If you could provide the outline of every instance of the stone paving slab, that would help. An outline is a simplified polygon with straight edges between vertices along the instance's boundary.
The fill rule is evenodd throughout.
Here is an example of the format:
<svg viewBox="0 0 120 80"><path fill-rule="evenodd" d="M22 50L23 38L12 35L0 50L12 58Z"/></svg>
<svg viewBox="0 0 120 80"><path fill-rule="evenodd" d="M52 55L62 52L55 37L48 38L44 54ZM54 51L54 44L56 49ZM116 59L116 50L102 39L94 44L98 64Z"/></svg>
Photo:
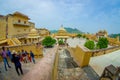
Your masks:
<svg viewBox="0 0 120 80"><path fill-rule="evenodd" d="M87 75L90 79L91 80L99 80L99 77L97 73L93 70L91 66L87 66L81 69L85 70L83 71L87 73Z"/></svg>
<svg viewBox="0 0 120 80"><path fill-rule="evenodd" d="M52 69L54 61L55 55L57 48L58 47L55 47L51 50L50 50L48 54L45 54L47 55L43 57L32 69L33 70L31 70L21 79L24 80L51 80Z"/></svg>
<svg viewBox="0 0 120 80"><path fill-rule="evenodd" d="M16 71L15 68L14 64L10 62L9 63L11 67L12 68L8 68L8 71L5 71L4 67L4 63L2 62L0 62L0 72L1 70L0 76L0 80L21 80L23 76L33 68L35 64L31 62L25 63L22 62L22 67L24 75L22 75L18 76ZM36 63L42 59L38 58L34 60L36 60Z"/></svg>

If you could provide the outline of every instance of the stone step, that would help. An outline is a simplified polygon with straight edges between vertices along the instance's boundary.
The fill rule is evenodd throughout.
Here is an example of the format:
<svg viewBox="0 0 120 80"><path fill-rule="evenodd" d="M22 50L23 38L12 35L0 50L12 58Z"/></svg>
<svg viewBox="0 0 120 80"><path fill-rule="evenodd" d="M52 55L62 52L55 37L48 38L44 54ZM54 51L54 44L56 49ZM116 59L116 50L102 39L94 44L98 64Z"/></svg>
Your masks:
<svg viewBox="0 0 120 80"><path fill-rule="evenodd" d="M72 66L73 64L74 68L79 67L75 61L72 61Z"/></svg>

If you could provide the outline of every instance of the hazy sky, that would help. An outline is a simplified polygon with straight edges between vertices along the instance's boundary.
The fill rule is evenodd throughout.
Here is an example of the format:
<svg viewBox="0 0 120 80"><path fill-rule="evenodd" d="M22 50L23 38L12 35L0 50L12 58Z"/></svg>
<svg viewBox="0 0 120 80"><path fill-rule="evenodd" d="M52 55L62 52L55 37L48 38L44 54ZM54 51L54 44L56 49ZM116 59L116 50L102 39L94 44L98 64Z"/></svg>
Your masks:
<svg viewBox="0 0 120 80"><path fill-rule="evenodd" d="M87 32L94 33L101 29L104 30L104 29L108 31L109 35L111 33L120 33L120 0L0 0L0 14L4 15L8 14L12 14L13 12L18 11L27 15L31 18L31 21L35 23L36 27L44 27L50 30L57 29L59 29L62 23L64 27L67 27L76 28L84 32Z"/></svg>

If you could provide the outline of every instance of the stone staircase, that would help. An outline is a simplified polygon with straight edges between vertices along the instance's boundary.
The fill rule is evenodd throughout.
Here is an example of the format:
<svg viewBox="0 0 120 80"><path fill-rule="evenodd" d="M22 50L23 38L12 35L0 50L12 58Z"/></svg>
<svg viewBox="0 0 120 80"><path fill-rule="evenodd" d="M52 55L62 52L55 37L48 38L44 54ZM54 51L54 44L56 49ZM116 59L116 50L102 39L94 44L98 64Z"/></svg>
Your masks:
<svg viewBox="0 0 120 80"><path fill-rule="evenodd" d="M12 39L17 45L21 45L21 42L16 38L12 38Z"/></svg>
<svg viewBox="0 0 120 80"><path fill-rule="evenodd" d="M10 39L7 39L7 42L9 46L13 46L16 45L14 41Z"/></svg>
<svg viewBox="0 0 120 80"><path fill-rule="evenodd" d="M16 38L10 38L12 39L7 39L7 42L9 46L14 46L21 45L21 42Z"/></svg>

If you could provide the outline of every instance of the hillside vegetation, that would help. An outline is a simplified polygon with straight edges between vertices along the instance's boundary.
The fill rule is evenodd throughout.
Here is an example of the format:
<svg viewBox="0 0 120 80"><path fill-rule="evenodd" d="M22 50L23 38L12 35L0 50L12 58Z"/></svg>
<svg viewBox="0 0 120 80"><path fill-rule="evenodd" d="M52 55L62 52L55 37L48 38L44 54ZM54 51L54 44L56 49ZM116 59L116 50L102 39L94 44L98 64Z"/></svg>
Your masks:
<svg viewBox="0 0 120 80"><path fill-rule="evenodd" d="M83 32L75 28L66 28L65 26L65 30L70 33L83 33ZM49 32L54 33L55 33L59 30L52 30Z"/></svg>

